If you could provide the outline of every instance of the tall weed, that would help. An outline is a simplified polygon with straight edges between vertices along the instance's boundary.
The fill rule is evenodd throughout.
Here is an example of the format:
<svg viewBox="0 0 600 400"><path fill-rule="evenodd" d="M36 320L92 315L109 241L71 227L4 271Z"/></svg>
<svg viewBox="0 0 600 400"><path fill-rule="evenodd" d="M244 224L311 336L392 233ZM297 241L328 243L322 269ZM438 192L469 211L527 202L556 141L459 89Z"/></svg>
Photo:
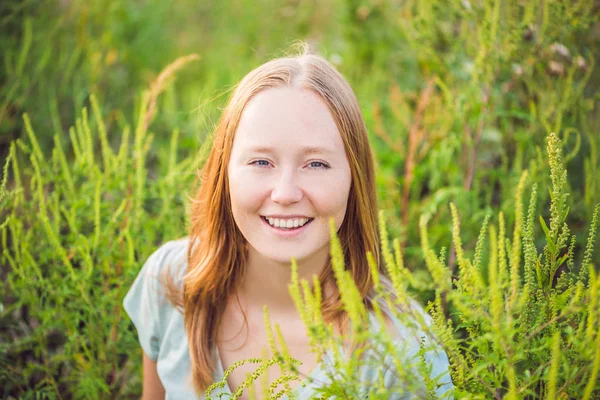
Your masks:
<svg viewBox="0 0 600 400"><path fill-rule="evenodd" d="M412 398L535 399L575 398L588 400L600 397L600 278L591 260L600 216L600 204L595 206L581 263L575 262L575 240L565 222L569 210L562 145L556 134L550 134L546 140L550 171L550 219L536 218L537 187L533 183L526 216L522 204L528 178L525 170L513 196L516 217L511 236L502 211L495 219L485 218L473 256L469 257L462 243L458 208L451 202L452 240L458 264L458 277L451 280L444 249L439 256L430 245L426 214L420 219L421 249L435 288L435 298L427 307L432 320L423 317L411 302L407 291L418 278L404 267L398 239L390 245L382 213L380 221L382 233L381 241L386 272L393 284L392 292L381 285L379 268L371 263L376 292L400 323L421 333L422 343L393 342L391 330L374 332L366 328L370 317L349 272L344 270L343 254L333 224L331 254L336 280L352 325L351 337L361 350L343 354L343 339L334 337L333 328L325 323L320 311L321 299L320 286L316 276L311 290L308 280L298 280L297 268L293 262L290 291L307 327L316 358L334 366L328 372L328 380L318 383L317 396L328 398L335 395L344 398L390 399L405 394ZM267 366L279 362L286 373L281 381L275 381L265 395L269 398L278 398L284 394L295 396L289 387L278 387L292 379L315 385L310 376L305 380L298 372L296 361L290 356L282 336L278 336L279 348L271 338L273 358L252 361L261 365L234 394L235 399L257 379ZM449 358L454 390L435 393L440 382L430 376L427 354L435 351L435 346L442 346ZM359 380L361 368L371 368L378 372L378 378L368 382ZM381 307L376 306L373 313L382 326L386 326ZM226 384L226 376L206 393L210 396ZM391 368L396 379L391 383L383 377ZM266 329L273 336L271 324L266 310ZM542 236L545 246L537 249L537 236Z"/></svg>

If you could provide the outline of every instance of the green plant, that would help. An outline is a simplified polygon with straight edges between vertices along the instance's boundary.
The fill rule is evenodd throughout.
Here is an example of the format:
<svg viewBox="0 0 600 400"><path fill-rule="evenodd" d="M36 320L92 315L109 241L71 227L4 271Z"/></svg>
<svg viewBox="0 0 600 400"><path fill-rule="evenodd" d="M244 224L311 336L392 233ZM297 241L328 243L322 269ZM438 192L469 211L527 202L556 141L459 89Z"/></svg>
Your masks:
<svg viewBox="0 0 600 400"><path fill-rule="evenodd" d="M72 163L67 160L60 136L55 135L52 157L44 157L28 117L24 116L28 142L19 139L11 144L9 156L5 165L0 197L2 265L6 281L0 288L1 317L0 378L3 396L47 398L113 398L130 396L140 391L139 370L139 348L133 328L123 313L121 301L137 273L139 264L165 239L185 235L185 195L194 176L195 161L190 157L180 160L177 156L179 138L177 130L172 134L170 147L159 155L158 168L148 170L147 155L154 136L147 131L151 93L145 93L140 103L139 116L134 133L125 125L119 150L115 153L108 144L101 109L95 98L91 97L92 122L85 107L71 131L71 149L75 156ZM7 189L7 178L9 171L13 179Z"/></svg>
<svg viewBox="0 0 600 400"><path fill-rule="evenodd" d="M491 288L489 264L495 263L501 291L512 290L518 272L517 298L527 286L529 300L538 306L512 318L534 324L550 311L561 315L562 299L573 298L573 282L592 282L585 264L600 264L585 233L600 197L596 102L598 36L593 34L596 19L593 0L535 2L340 0L322 3L236 0L234 8L227 2L180 1L167 6L161 1L0 1L0 46L5 60L0 71L0 159L4 165L0 195L1 254L0 319L0 385L3 395L55 397L85 389L90 397L122 397L139 391L139 362L130 355L139 350L132 326L122 319L119 303L144 258L162 241L184 235L186 195L197 164L189 154L206 145L211 123L219 114L223 89L300 37L334 62L353 87L361 103L378 162L377 180L380 200L401 258L411 295L425 303L431 299L442 319L451 318L460 355L495 379L503 395L510 387L505 370L480 366L486 346L468 341L469 332L491 334L491 328L463 322L455 281L466 287ZM150 133L139 122L145 105L136 93L156 79L161 68L175 57L198 52L201 60L173 79L168 79ZM564 222L547 205L551 191L533 189L552 185L543 140L552 130L560 137L570 175L561 184L570 208ZM527 372L543 379L551 370L559 382L558 393L572 371L541 356L515 361L516 389ZM447 233L453 217L451 201L460 213L460 239L480 273L463 276L463 267ZM512 192L536 192L524 215ZM509 249L501 257L501 219L506 233L513 226ZM440 262L424 255L422 230ZM581 323L589 331L581 310L577 324L565 316L578 338ZM547 221L550 243L537 225L538 213ZM548 389L532 380L528 389L538 397ZM530 364L544 359L549 371L539 371ZM103 109L96 112L89 94L95 93ZM590 370L585 365L572 378L582 380ZM540 355L554 347L540 339ZM474 372L465 375L469 385L477 386ZM576 302L590 298L587 285ZM93 362L98 353L106 353L106 362ZM549 338L547 329L531 338ZM557 320L563 340L569 335ZM513 327L501 323L503 336ZM85 105L93 119L80 113ZM485 231L479 229L488 214ZM20 116L27 110L30 122Z"/></svg>
<svg viewBox="0 0 600 400"><path fill-rule="evenodd" d="M472 211L462 221L464 242L472 244L477 240L478 226L485 215L500 209L511 224L514 219L511 193L525 168L529 171L529 181L545 187L546 179L543 139L554 131L564 142L566 162L572 172L569 191L574 200L569 222L580 240L583 236L580 229L599 201L597 146L594 104L598 75L594 55L598 42L585 33L594 25L594 3L588 0L568 2L506 2L495 0L451 2L439 1L361 1L347 0L344 36L349 44L343 55L351 82L361 95L368 125L372 131L380 168L378 172L381 204L387 211L391 230L401 241L409 270L417 271L420 257L418 224L408 224L425 213L430 220L430 239L435 246L445 245L445 227L451 219L450 210L444 206L450 200L460 209ZM451 270L455 270L456 256L452 251L448 257ZM421 290L431 295L431 285L424 284ZM546 191L538 193L540 202L546 201Z"/></svg>
<svg viewBox="0 0 600 400"><path fill-rule="evenodd" d="M394 240L391 252L383 217L380 218L385 269L393 284L393 291L388 291L381 285L378 268L371 262L376 291L398 320L421 330L441 342L449 357L455 392L446 394L462 398L484 399L561 398L593 399L600 395L600 279L592 262L592 255L600 211L600 203L594 210L582 263L576 268L574 240L565 221L569 210L561 142L555 134L550 134L547 147L551 182L550 223L539 217L545 244L541 252L536 247L535 221L537 188L533 185L527 216L523 211L522 199L528 173L523 174L514 196L516 217L511 241L502 212L498 215L497 224L485 218L472 258L467 257L460 236L460 222L457 208L451 203L453 241L459 269L457 278L452 281L445 257L445 249L438 256L430 246L425 217L420 220L421 244L426 264L436 287L435 299L427 306L433 318L432 333L426 320L411 308L407 289L415 283L415 276L404 267L399 240ZM307 280L298 281L297 267L293 261L290 291L309 333L316 357L320 359L332 348L334 371L317 393L324 398L336 395L346 398L387 398L404 391L418 398L420 391L419 385L407 387L406 382L416 381L410 374L420 375L428 390L425 395L435 397L435 382L428 378L426 361L419 358L408 364L406 355L398 352L389 332L374 334L364 327L369 317L350 275L345 269L341 248L332 224L332 263L345 308L351 320L353 339L375 352L377 365L387 365L381 354L391 354L399 385L385 386L383 379L367 382L356 381L358 366L365 361L363 351L343 356L341 339L334 337L332 328L325 323L320 312L321 294L316 276L311 289ZM234 399L259 376L268 365L279 362L286 374L283 382L302 379L280 334L276 347L267 313L266 322L274 358L252 361L262 364L236 393ZM294 395L288 386L277 392L278 382L274 382L266 396L273 399L285 393ZM381 326L385 326L381 308L377 305L373 312ZM225 378L211 389L224 386ZM449 306L452 319L444 317ZM417 354L425 354L427 350L422 347Z"/></svg>

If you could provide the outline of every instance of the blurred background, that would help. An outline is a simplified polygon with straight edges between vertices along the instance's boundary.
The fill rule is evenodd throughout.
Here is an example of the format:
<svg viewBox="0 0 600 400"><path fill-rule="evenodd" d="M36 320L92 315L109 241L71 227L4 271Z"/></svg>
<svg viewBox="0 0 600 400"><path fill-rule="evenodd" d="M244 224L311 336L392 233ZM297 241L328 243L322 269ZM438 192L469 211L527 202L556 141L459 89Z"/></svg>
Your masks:
<svg viewBox="0 0 600 400"><path fill-rule="evenodd" d="M419 216L427 217L433 247L450 249L450 200L461 212L463 241L471 250L486 214L503 210L509 227L514 218L514 193L523 170L529 170L529 184L538 183L538 213L547 214L549 176L545 148L546 135L555 131L563 141L564 161L568 171L570 213L567 221L578 238L575 247L583 249L593 208L600 200L600 117L598 113L600 38L599 1L387 0L230 0L226 1L92 0L3 0L0 5L0 158L3 166L13 144L22 149L29 147L23 114L27 113L43 154L50 156L59 141L69 164L78 158L69 132L95 95L111 148L119 148L125 128L136 124L144 92L160 82L161 91L149 130L153 138L148 146L146 164L148 182L155 180L167 185L149 195L143 209L148 217L170 211L172 225L165 229L163 220L147 221L145 239L133 236L135 251L120 290L106 289L111 301L95 303L99 309L81 314L80 329L95 315L112 315L146 256L160 243L186 234L186 199L193 180L195 160L168 174L166 169L174 159L198 160L232 88L246 73L269 59L284 55L297 40L308 42L312 50L330 60L348 79L360 102L376 155L379 198L392 237L399 238L406 256L406 264L419 278L414 291L424 302L431 295L431 281L423 266L418 229ZM103 366L92 361L100 355L77 350L76 329L68 330L51 317L56 304L31 299L44 297L46 283L36 286L35 279L14 278L15 268L4 257L0 273L8 283L2 288L2 318L0 322L0 361L11 367L1 372L3 396L31 398L36 391L50 398L61 392L66 397L135 397L140 390L139 357L133 327L124 319L115 326L107 316L105 330L118 329L119 334L107 334L97 349L106 355ZM175 72L159 79L160 72L180 57L198 55ZM119 208L109 195L99 213L108 217ZM16 240L17 231L4 232L3 247ZM8 190L17 184L6 167L3 174ZM21 157L22 170L32 167L27 158ZM101 143L97 137L92 144L95 153ZM454 255L448 251L449 265L453 269ZM66 231L60 230L61 240L69 241ZM42 269L40 281L50 279ZM73 295L55 294L57 300ZM159 202L170 192L169 202ZM36 210L19 211L35 215ZM89 123L98 130L98 121Z"/></svg>

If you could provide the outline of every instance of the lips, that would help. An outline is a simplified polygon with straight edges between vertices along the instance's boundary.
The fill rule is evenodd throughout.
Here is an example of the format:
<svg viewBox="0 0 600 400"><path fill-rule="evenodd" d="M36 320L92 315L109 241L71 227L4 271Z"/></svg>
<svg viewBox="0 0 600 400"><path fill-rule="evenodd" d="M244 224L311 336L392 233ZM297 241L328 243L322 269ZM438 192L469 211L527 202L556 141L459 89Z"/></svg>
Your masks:
<svg viewBox="0 0 600 400"><path fill-rule="evenodd" d="M279 228L286 228L288 229L300 227L304 225L311 220L311 218L305 217L287 217L283 218L267 216L264 217L270 225Z"/></svg>
<svg viewBox="0 0 600 400"><path fill-rule="evenodd" d="M260 218L271 231L275 233L279 236L286 237L295 236L299 234L305 230L310 226L314 218L311 218L302 226L288 228L286 227L278 227L271 225L265 216L261 216Z"/></svg>

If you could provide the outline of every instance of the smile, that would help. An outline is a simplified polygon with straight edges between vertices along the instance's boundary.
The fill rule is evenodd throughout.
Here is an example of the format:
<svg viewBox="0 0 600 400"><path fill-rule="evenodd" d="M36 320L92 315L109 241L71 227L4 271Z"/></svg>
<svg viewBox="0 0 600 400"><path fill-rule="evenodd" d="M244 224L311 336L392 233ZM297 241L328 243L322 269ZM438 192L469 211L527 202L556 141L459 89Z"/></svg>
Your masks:
<svg viewBox="0 0 600 400"><path fill-rule="evenodd" d="M270 227L282 233L287 232L291 233L294 232L298 232L302 230L313 221L313 218L300 217L298 218L276 218L261 216L261 219Z"/></svg>

